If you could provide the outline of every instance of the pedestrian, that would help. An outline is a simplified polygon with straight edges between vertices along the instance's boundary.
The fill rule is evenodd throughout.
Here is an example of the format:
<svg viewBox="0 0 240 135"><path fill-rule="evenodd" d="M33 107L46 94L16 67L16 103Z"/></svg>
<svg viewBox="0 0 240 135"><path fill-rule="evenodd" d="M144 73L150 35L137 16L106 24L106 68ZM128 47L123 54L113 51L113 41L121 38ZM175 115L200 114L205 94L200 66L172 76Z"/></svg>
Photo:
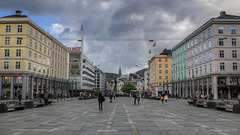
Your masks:
<svg viewBox="0 0 240 135"><path fill-rule="evenodd" d="M167 93L164 97L164 98L166 102L167 105L168 96Z"/></svg>
<svg viewBox="0 0 240 135"><path fill-rule="evenodd" d="M20 91L18 96L19 100L19 104L21 104L21 102L22 96Z"/></svg>
<svg viewBox="0 0 240 135"><path fill-rule="evenodd" d="M138 105L139 105L140 99L140 95L137 96Z"/></svg>
<svg viewBox="0 0 240 135"><path fill-rule="evenodd" d="M112 92L109 96L110 99L110 103L112 103L112 99L113 97Z"/></svg>
<svg viewBox="0 0 240 135"><path fill-rule="evenodd" d="M213 101L214 96L212 92L210 95L210 100Z"/></svg>
<svg viewBox="0 0 240 135"><path fill-rule="evenodd" d="M222 92L220 97L223 103L224 98L224 94Z"/></svg>
<svg viewBox="0 0 240 135"><path fill-rule="evenodd" d="M134 105L136 105L136 101L137 97L136 98L135 92L133 95Z"/></svg>
<svg viewBox="0 0 240 135"><path fill-rule="evenodd" d="M102 105L105 100L105 98L103 97L101 93L100 92L98 98L99 106L99 110L102 111Z"/></svg>
<svg viewBox="0 0 240 135"><path fill-rule="evenodd" d="M239 92L238 99L240 105L240 94Z"/></svg>
<svg viewBox="0 0 240 135"><path fill-rule="evenodd" d="M161 97L162 105L164 102L164 95L162 93Z"/></svg>

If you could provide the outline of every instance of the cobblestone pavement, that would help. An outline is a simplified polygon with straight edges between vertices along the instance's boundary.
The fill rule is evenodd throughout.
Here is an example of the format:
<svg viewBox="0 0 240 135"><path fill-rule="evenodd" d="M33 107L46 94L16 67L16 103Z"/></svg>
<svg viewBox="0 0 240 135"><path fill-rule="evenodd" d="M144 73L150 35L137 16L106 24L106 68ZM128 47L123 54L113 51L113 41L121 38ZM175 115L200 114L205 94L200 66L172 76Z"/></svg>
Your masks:
<svg viewBox="0 0 240 135"><path fill-rule="evenodd" d="M107 98L103 105L103 111L98 111L98 106L97 99L85 100L79 100L54 103L54 105L37 108L5 113L0 114L0 135L140 135L215 135L240 135L240 114L236 114L227 112L189 106L186 100L173 99L166 104L162 104L161 101L145 99L141 99L140 105L133 105L133 99L129 97L117 97L111 104Z"/></svg>

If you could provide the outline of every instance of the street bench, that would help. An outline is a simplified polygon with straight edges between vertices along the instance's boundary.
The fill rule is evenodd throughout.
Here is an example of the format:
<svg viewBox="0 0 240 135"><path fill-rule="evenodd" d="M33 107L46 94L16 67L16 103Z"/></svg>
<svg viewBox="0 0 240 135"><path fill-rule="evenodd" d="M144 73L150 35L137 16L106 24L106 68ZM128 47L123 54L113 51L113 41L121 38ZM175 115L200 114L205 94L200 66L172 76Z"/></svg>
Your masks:
<svg viewBox="0 0 240 135"><path fill-rule="evenodd" d="M25 106L20 103L22 102L14 101L10 101L6 103L7 105L7 111L11 111L20 110L24 110L25 108Z"/></svg>
<svg viewBox="0 0 240 135"><path fill-rule="evenodd" d="M44 106L44 102L40 99L35 99L33 100L34 104L34 108L39 107L43 107Z"/></svg>
<svg viewBox="0 0 240 135"><path fill-rule="evenodd" d="M227 101L223 101L225 102L220 102L216 103L216 110L223 110L236 113L240 113L240 104L236 103L237 102Z"/></svg>

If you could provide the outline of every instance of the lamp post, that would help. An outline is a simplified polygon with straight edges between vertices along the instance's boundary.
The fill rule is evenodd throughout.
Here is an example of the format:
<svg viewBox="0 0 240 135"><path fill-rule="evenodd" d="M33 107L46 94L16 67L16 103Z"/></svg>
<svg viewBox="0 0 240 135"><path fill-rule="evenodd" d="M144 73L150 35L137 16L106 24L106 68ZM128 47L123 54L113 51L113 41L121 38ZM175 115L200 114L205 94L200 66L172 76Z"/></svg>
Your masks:
<svg viewBox="0 0 240 135"><path fill-rule="evenodd" d="M79 85L80 91L82 90L82 86L83 72L83 37L84 33L83 30L83 26L81 26L81 40L77 40L80 42L81 42L81 51L80 58L81 56L80 60L81 64L80 69L80 87Z"/></svg>

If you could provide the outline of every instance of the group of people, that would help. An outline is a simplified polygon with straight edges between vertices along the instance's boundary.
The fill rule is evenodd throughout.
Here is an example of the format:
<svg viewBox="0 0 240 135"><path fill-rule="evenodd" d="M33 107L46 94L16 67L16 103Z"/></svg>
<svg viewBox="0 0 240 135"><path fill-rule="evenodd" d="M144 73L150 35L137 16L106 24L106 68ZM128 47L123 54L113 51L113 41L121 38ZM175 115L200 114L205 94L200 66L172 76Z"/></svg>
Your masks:
<svg viewBox="0 0 240 135"><path fill-rule="evenodd" d="M102 105L105 100L105 98L100 91L98 98L99 108L100 111L102 111ZM110 103L112 103L112 102L113 97L115 100L115 93L114 96L111 92L109 95Z"/></svg>
<svg viewBox="0 0 240 135"><path fill-rule="evenodd" d="M136 95L135 92L133 95L134 105L136 105L136 100L138 103L139 106L140 99L140 95Z"/></svg>
<svg viewBox="0 0 240 135"><path fill-rule="evenodd" d="M161 97L162 105L164 103L164 99L167 105L168 95L166 94L162 94Z"/></svg>

